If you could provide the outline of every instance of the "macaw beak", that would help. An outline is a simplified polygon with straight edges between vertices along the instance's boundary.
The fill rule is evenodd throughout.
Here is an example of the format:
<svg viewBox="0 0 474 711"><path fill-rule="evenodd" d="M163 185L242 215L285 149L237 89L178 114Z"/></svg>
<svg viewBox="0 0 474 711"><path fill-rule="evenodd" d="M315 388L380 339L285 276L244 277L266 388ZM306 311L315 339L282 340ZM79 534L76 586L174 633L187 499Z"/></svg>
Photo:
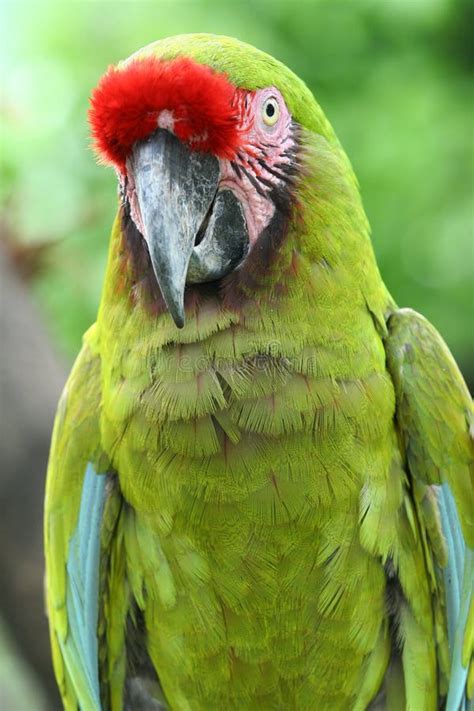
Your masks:
<svg viewBox="0 0 474 711"><path fill-rule="evenodd" d="M185 283L217 280L240 262L248 247L248 235L241 205L230 190L218 191L220 168L217 158L210 154L193 151L167 130L159 129L148 138L135 145L129 158L128 169L132 172L142 220L143 236L147 244L154 272L167 307L177 327L182 328L185 322L184 305Z"/></svg>

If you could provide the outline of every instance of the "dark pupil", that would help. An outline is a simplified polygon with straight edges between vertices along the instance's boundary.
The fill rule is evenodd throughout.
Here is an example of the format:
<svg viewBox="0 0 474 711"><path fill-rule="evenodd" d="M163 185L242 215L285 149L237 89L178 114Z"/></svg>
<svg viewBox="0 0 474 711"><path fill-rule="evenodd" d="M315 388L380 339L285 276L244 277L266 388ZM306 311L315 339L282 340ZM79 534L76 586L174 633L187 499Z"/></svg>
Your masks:
<svg viewBox="0 0 474 711"><path fill-rule="evenodd" d="M275 112L275 107L273 103L268 103L266 107L266 115L271 118L272 117L274 116Z"/></svg>

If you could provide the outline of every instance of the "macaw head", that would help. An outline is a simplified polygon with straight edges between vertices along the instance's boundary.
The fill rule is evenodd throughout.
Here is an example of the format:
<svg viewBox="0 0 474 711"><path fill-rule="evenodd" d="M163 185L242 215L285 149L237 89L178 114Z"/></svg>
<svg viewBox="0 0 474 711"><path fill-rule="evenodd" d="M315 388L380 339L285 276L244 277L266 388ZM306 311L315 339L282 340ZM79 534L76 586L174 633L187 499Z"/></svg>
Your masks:
<svg viewBox="0 0 474 711"><path fill-rule="evenodd" d="M334 141L332 131L308 89L291 71L269 56L247 45L228 38L205 35L186 35L154 43L117 66L109 68L92 94L90 120L95 147L101 161L116 167L123 201L147 248L156 279L167 307L177 326L182 328L185 319L184 294L187 285L218 281L243 268L247 261L271 247L274 251L286 232L289 217L297 202L297 184L304 171L304 132L316 132Z"/></svg>

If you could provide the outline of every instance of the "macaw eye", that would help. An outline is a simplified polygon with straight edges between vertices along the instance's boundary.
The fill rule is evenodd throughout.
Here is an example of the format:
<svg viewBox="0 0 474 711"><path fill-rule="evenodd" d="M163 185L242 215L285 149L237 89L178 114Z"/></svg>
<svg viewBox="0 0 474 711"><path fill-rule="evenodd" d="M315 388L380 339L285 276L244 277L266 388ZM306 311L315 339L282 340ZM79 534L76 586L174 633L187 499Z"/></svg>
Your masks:
<svg viewBox="0 0 474 711"><path fill-rule="evenodd" d="M280 116L280 110L278 102L276 98L271 97L266 100L262 106L262 118L264 123L268 126L274 126L278 120Z"/></svg>

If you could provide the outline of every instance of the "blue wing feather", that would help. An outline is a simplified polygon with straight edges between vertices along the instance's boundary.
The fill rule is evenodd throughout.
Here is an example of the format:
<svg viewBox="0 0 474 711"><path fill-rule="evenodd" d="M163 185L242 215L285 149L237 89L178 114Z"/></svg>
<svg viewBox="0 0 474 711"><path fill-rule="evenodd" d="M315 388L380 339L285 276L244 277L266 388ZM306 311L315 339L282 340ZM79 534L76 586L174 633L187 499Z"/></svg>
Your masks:
<svg viewBox="0 0 474 711"><path fill-rule="evenodd" d="M97 711L101 710L99 687L97 627L98 617L100 550L100 534L102 517L104 508L106 476L97 474L92 464L88 464L84 477L78 521L70 543L67 564L67 594L68 634L66 640L61 643L63 656L70 676L76 691L82 711Z"/></svg>
<svg viewBox="0 0 474 711"><path fill-rule="evenodd" d="M461 528L454 499L448 485L445 484L438 488L438 499L443 531L448 547L448 563L444 571L448 625L448 633L451 655L451 669L449 691L446 706L446 711L467 711L468 705L466 694L466 689L468 670L462 663L462 652L463 640L466 628L470 601L474 591L474 552L465 546Z"/></svg>

